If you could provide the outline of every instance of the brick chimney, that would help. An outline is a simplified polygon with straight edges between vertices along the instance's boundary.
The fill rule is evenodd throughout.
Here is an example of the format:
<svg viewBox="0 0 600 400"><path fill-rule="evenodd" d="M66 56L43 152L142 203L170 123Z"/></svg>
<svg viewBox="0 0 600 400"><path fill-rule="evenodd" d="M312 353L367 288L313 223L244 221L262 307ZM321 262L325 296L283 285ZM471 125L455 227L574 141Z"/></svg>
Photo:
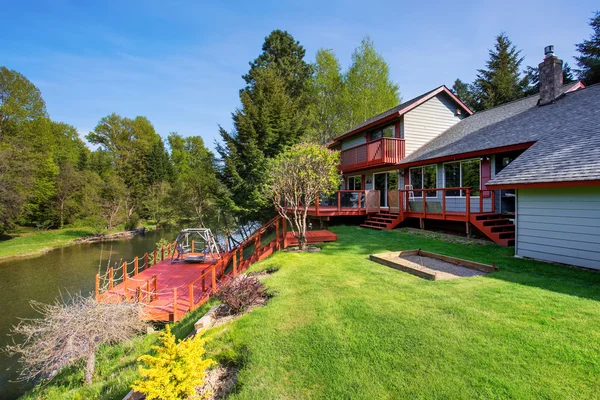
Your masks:
<svg viewBox="0 0 600 400"><path fill-rule="evenodd" d="M561 87L563 83L563 75L562 71L563 61L557 58L554 54L554 45L545 46L545 58L543 62L539 64L539 78L540 96L539 105L544 105L552 103L557 99Z"/></svg>

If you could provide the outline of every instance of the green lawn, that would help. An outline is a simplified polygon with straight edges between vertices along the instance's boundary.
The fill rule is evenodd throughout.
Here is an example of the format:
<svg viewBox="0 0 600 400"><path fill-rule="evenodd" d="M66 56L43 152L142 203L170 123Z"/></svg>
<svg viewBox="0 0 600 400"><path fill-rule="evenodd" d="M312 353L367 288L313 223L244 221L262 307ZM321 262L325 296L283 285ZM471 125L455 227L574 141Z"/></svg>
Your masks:
<svg viewBox="0 0 600 400"><path fill-rule="evenodd" d="M242 364L238 387L232 399L335 398L376 399L391 398L431 399L558 398L597 398L600 379L600 274L512 257L512 250L493 245L465 246L442 242L394 231L384 232L351 227L335 227L340 241L325 245L319 253L278 253L251 269L280 268L266 279L267 286L277 294L266 307L258 309L236 321L208 332L216 339L211 343L213 355L223 361L231 360ZM486 263L496 262L501 271L487 276L436 282L428 281L368 261L369 253L418 248Z"/></svg>
<svg viewBox="0 0 600 400"><path fill-rule="evenodd" d="M464 246L396 231L387 232L367 230L356 227L334 227L340 240L323 246L323 251L314 253L277 253L263 262L252 265L252 270L279 269L264 280L274 296L266 306L208 332L210 355L222 362L234 362L240 366L239 383L231 399L374 399L397 398L424 399L565 399L599 398L600 376L600 274L512 257L512 250L494 245ZM104 348L99 354L94 385L81 388L82 372L77 366L64 371L48 385L29 394L26 399L53 399L122 398L137 375L135 359L149 350L156 337L155 333L120 346ZM487 263L496 262L501 271L487 276L432 282L368 261L369 253L417 248ZM180 337L190 331L193 323L208 307L209 303L175 326Z"/></svg>

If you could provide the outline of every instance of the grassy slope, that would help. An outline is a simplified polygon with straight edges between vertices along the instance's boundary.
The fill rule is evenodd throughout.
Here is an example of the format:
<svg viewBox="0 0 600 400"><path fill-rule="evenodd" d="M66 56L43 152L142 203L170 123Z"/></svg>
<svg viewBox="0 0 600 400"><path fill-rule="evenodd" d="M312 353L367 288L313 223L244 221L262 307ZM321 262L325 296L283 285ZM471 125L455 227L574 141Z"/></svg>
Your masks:
<svg viewBox="0 0 600 400"><path fill-rule="evenodd" d="M97 356L94 382L89 386L83 386L84 372L81 364L64 370L50 382L42 386L38 386L20 399L25 400L65 400L110 399L122 399L131 389L132 382L139 378L137 358L151 351L151 346L157 343L158 333L155 333L138 337L124 344L113 346L106 346L101 349ZM193 324L215 303L211 301L192 313L187 315L183 320L173 325L172 332L180 339L186 337L193 329Z"/></svg>
<svg viewBox="0 0 600 400"><path fill-rule="evenodd" d="M323 251L311 254L279 253L254 266L254 270L280 267L279 271L265 280L270 289L278 293L266 307L258 309L234 322L212 330L212 352L221 359L234 359L243 363L234 399L329 398L444 398L463 399L483 398L594 398L600 384L600 274L532 261L512 258L512 250L492 245L467 247L396 232L371 231L355 227L338 227L333 229L339 236L339 242L324 246ZM431 282L368 261L369 253L418 248L486 263L497 262L501 272L483 277Z"/></svg>

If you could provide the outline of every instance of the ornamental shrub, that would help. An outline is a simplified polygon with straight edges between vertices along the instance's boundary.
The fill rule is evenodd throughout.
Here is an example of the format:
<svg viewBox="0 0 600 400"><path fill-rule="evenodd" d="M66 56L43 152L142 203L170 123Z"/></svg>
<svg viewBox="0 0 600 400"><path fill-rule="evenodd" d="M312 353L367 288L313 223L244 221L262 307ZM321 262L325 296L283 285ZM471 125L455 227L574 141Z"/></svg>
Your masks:
<svg viewBox="0 0 600 400"><path fill-rule="evenodd" d="M142 378L134 382L133 389L146 395L148 399L174 400L196 398L196 387L201 386L206 375L206 369L215 364L213 360L204 358L205 352L204 346L208 339L203 338L199 335L178 342L167 326L165 331L161 332L160 339L161 345L153 346L156 355L144 355L137 360L145 364L138 367Z"/></svg>
<svg viewBox="0 0 600 400"><path fill-rule="evenodd" d="M242 274L237 277L223 288L217 293L217 298L224 303L231 314L236 314L247 310L249 307L260 304L264 304L267 294L264 285L255 277Z"/></svg>

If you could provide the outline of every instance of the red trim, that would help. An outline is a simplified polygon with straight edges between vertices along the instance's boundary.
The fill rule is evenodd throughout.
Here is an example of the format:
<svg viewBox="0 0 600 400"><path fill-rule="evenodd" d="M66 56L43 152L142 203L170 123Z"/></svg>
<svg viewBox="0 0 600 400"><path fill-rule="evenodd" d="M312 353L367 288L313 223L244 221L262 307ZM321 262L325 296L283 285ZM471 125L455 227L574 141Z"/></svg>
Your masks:
<svg viewBox="0 0 600 400"><path fill-rule="evenodd" d="M474 113L444 85L443 85L417 101L402 109L390 115L376 120L366 125L359 128L353 129L329 142L326 146L331 147L338 142L343 139L389 121L399 117L434 97L441 92L448 94L456 103L466 111L468 115L472 115Z"/></svg>
<svg viewBox="0 0 600 400"><path fill-rule="evenodd" d="M398 168L406 168L424 165L434 164L442 162L452 161L466 159L481 156L504 152L527 149L532 146L535 142L524 143L511 145L470 152L457 154L448 156L439 157L427 159L425 160L398 164Z"/></svg>
<svg viewBox="0 0 600 400"><path fill-rule="evenodd" d="M395 137L397 138L401 138L401 122L399 121L397 121L395 125Z"/></svg>
<svg viewBox="0 0 600 400"><path fill-rule="evenodd" d="M586 86L581 81L577 81L577 82L575 85L565 92L566 93L572 92L580 89L584 89Z"/></svg>
<svg viewBox="0 0 600 400"><path fill-rule="evenodd" d="M587 187L592 186L600 186L600 180L592 180L588 181L572 181L550 182L529 183L501 184L497 185L491 184L487 185L494 190L505 189L517 189L540 188L538 189L547 188L553 188L572 187L583 186Z"/></svg>

